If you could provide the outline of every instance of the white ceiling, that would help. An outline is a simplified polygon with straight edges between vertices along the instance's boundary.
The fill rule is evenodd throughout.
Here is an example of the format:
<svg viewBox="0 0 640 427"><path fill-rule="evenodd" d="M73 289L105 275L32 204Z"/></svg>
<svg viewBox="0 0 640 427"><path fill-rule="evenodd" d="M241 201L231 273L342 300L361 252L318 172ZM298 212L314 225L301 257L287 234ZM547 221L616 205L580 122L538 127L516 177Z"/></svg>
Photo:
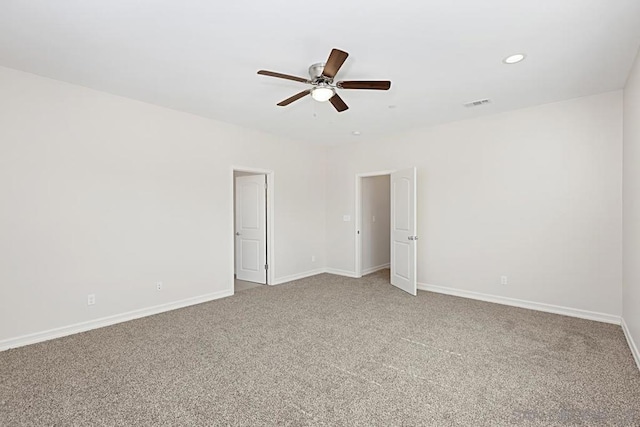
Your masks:
<svg viewBox="0 0 640 427"><path fill-rule="evenodd" d="M3 0L0 4L0 65L296 139L322 144L338 144L402 130L619 89L623 87L640 42L640 0L325 0L321 1L199 0ZM338 114L329 103L318 103L307 97L284 108L274 104L306 88L303 84L256 75L259 68L306 77L309 64L325 61L334 46L351 53L336 79L391 79L391 91L340 91L350 110ZM501 59L517 51L527 53L527 59L518 65L504 65ZM479 108L464 108L462 103L489 97L493 103ZM357 130L363 134L357 138L350 133Z"/></svg>

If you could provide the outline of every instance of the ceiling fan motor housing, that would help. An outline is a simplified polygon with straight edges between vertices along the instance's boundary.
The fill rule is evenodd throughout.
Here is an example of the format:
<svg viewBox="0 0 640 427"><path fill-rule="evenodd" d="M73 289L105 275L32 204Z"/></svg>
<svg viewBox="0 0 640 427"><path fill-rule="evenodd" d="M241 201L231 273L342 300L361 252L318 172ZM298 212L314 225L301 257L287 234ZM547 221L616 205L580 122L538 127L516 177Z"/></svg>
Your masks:
<svg viewBox="0 0 640 427"><path fill-rule="evenodd" d="M310 80L313 82L320 80L328 82L332 81L332 79L329 79L321 74L324 72L325 63L317 63L310 66L309 69Z"/></svg>

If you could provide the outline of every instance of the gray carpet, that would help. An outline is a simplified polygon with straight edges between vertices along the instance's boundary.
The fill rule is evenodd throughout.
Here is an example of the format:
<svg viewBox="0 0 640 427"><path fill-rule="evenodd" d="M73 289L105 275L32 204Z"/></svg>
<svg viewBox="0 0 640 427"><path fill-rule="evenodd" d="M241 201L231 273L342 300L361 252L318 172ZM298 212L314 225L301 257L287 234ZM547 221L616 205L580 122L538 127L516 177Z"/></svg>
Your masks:
<svg viewBox="0 0 640 427"><path fill-rule="evenodd" d="M234 282L234 292L238 292L258 287L263 286L265 286L263 284L251 282L235 279Z"/></svg>
<svg viewBox="0 0 640 427"><path fill-rule="evenodd" d="M252 425L385 425L465 426L506 425L640 425L640 375L618 326L424 292L413 297L388 285L388 270L357 280L324 274L284 285L250 289L228 298L43 343L0 353L0 426L37 425Z"/></svg>

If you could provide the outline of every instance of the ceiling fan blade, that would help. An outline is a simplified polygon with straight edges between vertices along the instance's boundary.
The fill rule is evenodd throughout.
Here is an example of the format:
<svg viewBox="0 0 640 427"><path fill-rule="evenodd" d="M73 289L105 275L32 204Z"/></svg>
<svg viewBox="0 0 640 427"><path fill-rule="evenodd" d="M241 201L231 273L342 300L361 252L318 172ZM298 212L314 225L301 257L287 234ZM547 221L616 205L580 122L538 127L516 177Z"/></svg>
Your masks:
<svg viewBox="0 0 640 427"><path fill-rule="evenodd" d="M342 112L348 109L349 108L346 104L338 94L335 94L332 98L328 99L338 112Z"/></svg>
<svg viewBox="0 0 640 427"><path fill-rule="evenodd" d="M311 82L307 79L300 77L283 74L281 73L264 70L260 70L256 73L258 74L273 77L284 79L291 80L303 83L309 83Z"/></svg>
<svg viewBox="0 0 640 427"><path fill-rule="evenodd" d="M344 89L355 89L378 90L389 90L391 85L391 81L341 81L337 83L337 87Z"/></svg>
<svg viewBox="0 0 640 427"><path fill-rule="evenodd" d="M349 53L333 48L327 60L322 74L326 77L333 78L341 67L347 58Z"/></svg>
<svg viewBox="0 0 640 427"><path fill-rule="evenodd" d="M286 106L299 99L310 94L312 90L305 90L284 100L277 104L279 106Z"/></svg>

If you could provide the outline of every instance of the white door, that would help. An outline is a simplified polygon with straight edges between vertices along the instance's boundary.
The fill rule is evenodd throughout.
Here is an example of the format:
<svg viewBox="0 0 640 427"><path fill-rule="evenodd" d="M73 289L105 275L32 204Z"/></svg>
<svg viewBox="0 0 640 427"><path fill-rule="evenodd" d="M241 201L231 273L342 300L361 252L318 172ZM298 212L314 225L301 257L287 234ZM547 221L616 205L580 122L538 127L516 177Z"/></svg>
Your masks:
<svg viewBox="0 0 640 427"><path fill-rule="evenodd" d="M236 217L235 246L236 279L266 284L266 202L265 175L253 175L236 177L236 189L235 212Z"/></svg>
<svg viewBox="0 0 640 427"><path fill-rule="evenodd" d="M417 295L417 257L416 194L416 168L405 169L391 174L391 284L413 295Z"/></svg>

